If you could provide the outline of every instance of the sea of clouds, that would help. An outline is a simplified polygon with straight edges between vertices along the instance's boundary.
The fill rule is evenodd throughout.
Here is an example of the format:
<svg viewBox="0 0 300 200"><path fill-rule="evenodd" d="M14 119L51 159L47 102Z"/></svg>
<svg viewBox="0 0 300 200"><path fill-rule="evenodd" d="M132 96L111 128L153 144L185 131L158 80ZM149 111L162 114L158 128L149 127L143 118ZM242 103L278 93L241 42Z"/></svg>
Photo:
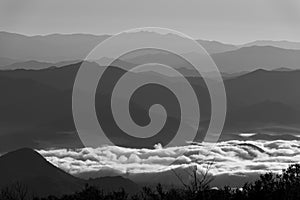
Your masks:
<svg viewBox="0 0 300 200"><path fill-rule="evenodd" d="M240 141L235 140L231 141L227 141L214 144L193 143L185 146L163 148L157 144L154 149L140 149L126 148L115 146L105 146L97 148L67 149L60 149L38 150L38 152L54 165L73 175L86 178L111 175L138 174L151 174L160 173L174 169L185 169L197 165L198 169L204 171L210 166L209 172L213 175L237 175L270 172L270 171L278 173L289 165L300 161L300 141L286 141L282 140L270 141Z"/></svg>

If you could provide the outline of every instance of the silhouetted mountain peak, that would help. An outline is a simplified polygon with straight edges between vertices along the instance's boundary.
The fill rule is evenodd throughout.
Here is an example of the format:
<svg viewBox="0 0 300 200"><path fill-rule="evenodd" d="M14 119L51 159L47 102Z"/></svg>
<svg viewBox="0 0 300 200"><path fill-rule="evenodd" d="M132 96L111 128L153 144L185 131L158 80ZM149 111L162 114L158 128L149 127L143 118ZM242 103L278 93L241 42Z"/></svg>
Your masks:
<svg viewBox="0 0 300 200"><path fill-rule="evenodd" d="M30 162L42 161L46 161L41 155L34 150L30 148L21 148L3 155L3 156L0 157L0 164L1 166L2 162L13 162L13 163L17 164L22 161L26 161L24 160L26 159L30 160ZM22 163L25 164L27 163Z"/></svg>
<svg viewBox="0 0 300 200"><path fill-rule="evenodd" d="M105 191L116 190L122 188L131 193L136 192L139 186L130 180L120 176L114 177L104 177L88 180L88 181L77 178L65 172L47 161L44 157L34 150L29 148L22 148L5 154L0 157L0 187L12 184L18 182L25 184L32 191L41 196L68 194L80 190L86 183L100 188Z"/></svg>
<svg viewBox="0 0 300 200"><path fill-rule="evenodd" d="M32 149L28 148L23 148L7 153L0 157L0 186L10 185L16 182L20 182L28 186L31 191L34 191L41 195L58 194L70 193L81 188L83 181L79 179L74 177L60 169L56 167L50 163L43 157L39 153Z"/></svg>
<svg viewBox="0 0 300 200"><path fill-rule="evenodd" d="M0 175L1 179L0 184L4 182L5 183L10 182L15 180L19 180L35 178L39 177L64 176L62 175L71 176L60 169L57 168L50 163L43 157L37 152L32 149L28 148L22 148L17 150L10 152L0 157Z"/></svg>

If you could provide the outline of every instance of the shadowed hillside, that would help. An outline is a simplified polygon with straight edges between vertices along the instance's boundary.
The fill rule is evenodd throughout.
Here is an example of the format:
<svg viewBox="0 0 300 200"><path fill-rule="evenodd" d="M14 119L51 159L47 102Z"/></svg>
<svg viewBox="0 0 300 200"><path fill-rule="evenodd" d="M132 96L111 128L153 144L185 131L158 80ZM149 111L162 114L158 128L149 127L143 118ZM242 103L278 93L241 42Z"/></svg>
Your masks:
<svg viewBox="0 0 300 200"><path fill-rule="evenodd" d="M56 167L50 163L37 152L29 148L24 148L7 153L0 157L0 186L1 188L19 183L26 185L28 192L33 195L40 196L55 195L60 196L60 195L73 193L82 189L85 184L96 186L106 192L117 190L123 187L127 192L132 193L138 190L138 186L133 182L120 176L112 177L105 177L94 179L85 180L74 177L71 175Z"/></svg>
<svg viewBox="0 0 300 200"><path fill-rule="evenodd" d="M34 148L53 147L83 147L76 133L72 113L72 88L80 63L57 68L50 68L39 70L24 70L0 71L0 89L1 93L0 106L1 111L0 116L1 131L0 152L9 150L24 146L29 146ZM253 72L239 76L230 78L224 81L227 95L228 107L227 120L222 138L233 139L240 139L237 135L232 134L232 132L244 132L255 131L264 132L261 128L284 127L298 128L299 121L300 99L300 94L298 91L298 85L300 85L300 71L274 71L258 70ZM201 112L201 126L206 127L210 114L210 102L208 92L202 79L191 77L188 78L192 85L199 93L197 93L199 99ZM176 77L170 77L160 74L149 72L147 75L151 76L158 80L169 81L179 86L182 82L180 78ZM133 102L137 109L143 113L146 109L138 102ZM119 73L120 69L114 67L112 76ZM100 67L95 63L89 63L89 67ZM111 105L101 104L95 104L99 108ZM138 74L133 73L130 75L133 79L137 78ZM106 87L102 94L107 95ZM151 94L158 95L154 90ZM286 130L287 135L290 130Z"/></svg>

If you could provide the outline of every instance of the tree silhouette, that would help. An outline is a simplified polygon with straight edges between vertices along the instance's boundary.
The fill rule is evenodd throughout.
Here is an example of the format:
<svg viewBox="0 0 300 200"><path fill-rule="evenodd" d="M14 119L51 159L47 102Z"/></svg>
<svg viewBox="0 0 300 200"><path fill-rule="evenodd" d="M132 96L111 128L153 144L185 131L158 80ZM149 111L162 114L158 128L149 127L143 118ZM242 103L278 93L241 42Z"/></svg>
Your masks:
<svg viewBox="0 0 300 200"><path fill-rule="evenodd" d="M241 188L231 188L227 186L220 189L210 189L207 173L200 173L195 166L191 171L186 171L191 175L192 179L190 183L186 183L181 180L184 184L179 188L165 188L160 184L153 188L149 187L145 187L140 191L133 195L128 195L124 189L108 193L105 193L99 188L87 185L80 191L70 195L65 195L61 197L50 196L45 198L32 198L35 200L172 200L176 199L181 200L261 200L300 200L300 164L293 164L279 174L271 173L267 173L260 175L259 179L251 183L247 183ZM29 200L28 189L24 184L16 183L8 187L2 188L0 195L0 200Z"/></svg>

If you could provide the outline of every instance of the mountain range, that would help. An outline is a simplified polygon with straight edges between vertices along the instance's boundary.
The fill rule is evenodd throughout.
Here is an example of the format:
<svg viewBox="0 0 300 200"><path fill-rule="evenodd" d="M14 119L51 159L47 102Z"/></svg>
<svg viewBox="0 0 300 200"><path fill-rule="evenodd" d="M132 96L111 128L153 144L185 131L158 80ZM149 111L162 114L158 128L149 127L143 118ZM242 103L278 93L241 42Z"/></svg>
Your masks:
<svg viewBox="0 0 300 200"><path fill-rule="evenodd" d="M35 148L54 147L82 147L74 125L72 113L72 91L76 74L80 66L80 62L95 45L109 37L108 35L99 36L84 34L78 34L66 35L56 34L44 36L28 36L0 31L0 82L1 97L0 102L0 137L0 152L6 151L24 146L29 146ZM243 45L236 45L224 44L213 41L197 40L210 54L222 73L227 96L228 111L224 130L221 139L241 139L238 133L243 132L257 132L261 138L273 138L268 134L272 129L276 136L290 134L288 138L297 139L299 128L300 93L297 92L300 78L300 49L298 49L298 43L269 41L259 41ZM129 66L141 64L156 59L172 66L185 75L187 79L197 91L201 112L201 128L205 129L209 123L210 109L210 103L209 94L202 78L194 76L195 72L189 63L170 53L155 51L144 51L113 62L114 66L110 79L114 78L120 73L125 73ZM154 72L147 72L147 75L180 86L183 78L168 76ZM105 57L92 61L84 61L91 67L96 67L105 70L106 68L98 64L109 62L114 58ZM143 113L146 108L138 102L134 105ZM176 37L172 35L157 35L157 39ZM182 55L197 56L194 52L183 52ZM131 78L136 78L140 74L129 72ZM205 76L214 79L212 72L206 72ZM97 105L97 110L111 105ZM150 91L154 97L159 97L157 92ZM183 42L183 38L176 36L179 43ZM103 94L107 95L108 91L105 87ZM142 33L146 34L157 34L155 33ZM123 101L122 97L117 101Z"/></svg>
<svg viewBox="0 0 300 200"><path fill-rule="evenodd" d="M1 131L0 152L7 151L18 147L27 146L35 148L60 147L83 147L79 139L75 129L72 113L72 90L77 71L81 63L77 63L57 68L55 67L38 70L4 70L0 71L0 89L1 93L0 106L1 111L0 116ZM228 107L227 118L221 139L240 139L237 133L246 132L270 133L271 128L280 138L280 134L294 134L290 136L297 139L294 135L299 133L299 127L300 93L297 92L300 79L300 71L295 70L287 71L277 71L257 70L252 72L226 79L224 82L227 95ZM200 100L201 118L201 122L204 128L209 122L210 110L210 102L208 92L203 80L192 77L188 77L193 86L201 95ZM183 82L179 77L169 77L159 74L148 73L149 76L155 76L155 79L163 79L179 85ZM100 67L95 63L89 63L90 67ZM143 109L143 105L137 102L136 106ZM104 107L109 105L96 104L96 106ZM131 73L133 79L139 74ZM120 68L115 68L116 72L117 74ZM153 91L154 98L157 93ZM102 92L107 95L107 90Z"/></svg>
<svg viewBox="0 0 300 200"><path fill-rule="evenodd" d="M197 93L201 114L200 129L205 130L209 123L211 111L209 94L203 78L194 76L195 72L186 61L182 60L170 53L155 51L141 52L125 59L119 59L104 57L98 60L82 61L89 52L100 42L111 36L107 35L100 36L84 34L77 34L67 35L57 34L42 36L28 36L0 31L0 153L12 151L0 156L0 187L8 186L16 182L24 183L32 194L40 196L55 195L62 195L68 193L73 193L83 188L85 184L93 185L102 189L107 192L123 187L128 193L134 193L140 189L140 185L155 184L163 179L167 185L176 182L173 173L168 172L131 175L131 180L120 176L102 177L107 171L88 172L73 176L53 165L33 149L62 148L81 148L83 145L76 131L72 113L72 91L77 72L83 62L89 67L103 70L107 69L103 63L114 61L110 69L110 76L103 80L109 81L116 79L121 74L125 73L133 80L142 76L148 76L156 80L163 80L181 88L182 77L170 76L152 71L141 74L137 72L126 72L130 66L148 62L154 59L169 64L183 74ZM300 79L300 43L285 41L257 41L241 45L224 44L216 41L197 40L211 56L223 76L227 99L227 114L223 132L219 140L225 141L232 140L299 140L300 128L300 95L299 91ZM144 95L142 102L133 99L132 107L136 112L135 116L141 124L146 124L148 119L144 114L148 112L148 107L143 103L147 100ZM109 88L104 88L101 92L98 85L96 97L96 112L111 106L109 102L104 103L97 100L101 97L109 98ZM223 186L229 178L227 174L215 177L214 185ZM246 177L230 177L233 186L239 187L245 182ZM148 91L154 99L160 99L165 94L153 89ZM176 105L169 95L164 100L173 111ZM181 56L200 56L192 52L182 52ZM214 73L209 71L204 74L210 79L214 79ZM175 114L171 112L171 118L176 122L180 120ZM202 136L199 132L194 142L201 142ZM250 174L247 181L257 178L257 174ZM187 119L183 124L189 128L193 128ZM117 102L125 101L122 97L118 97ZM107 119L106 112L102 118ZM144 147L143 143L136 147Z"/></svg>
<svg viewBox="0 0 300 200"><path fill-rule="evenodd" d="M238 46L242 47L257 46L271 46L286 49L290 49L299 50L300 48L300 42L296 42L284 41L277 41L263 40L260 40L256 41L241 45Z"/></svg>
<svg viewBox="0 0 300 200"><path fill-rule="evenodd" d="M107 35L72 34L68 35L56 34L41 36L27 36L15 33L1 32L0 34L0 63L1 69L39 69L51 66L62 66L62 62L72 62L84 59L93 48L106 39L111 36ZM263 69L272 70L278 68L284 68L299 69L300 46L298 42L278 41L257 41L241 45L237 45L225 44L215 41L197 40L211 56L221 71L225 73L249 72L258 69ZM160 36L158 33L143 33L146 34L153 34L155 38L164 39L170 39L175 37L169 34ZM130 61L134 63L139 61L145 55L141 55ZM179 43L184 44L184 39L176 36ZM182 55L189 54L193 54L193 52L182 52ZM169 60L169 57L163 58ZM149 58L150 55L145 56Z"/></svg>

